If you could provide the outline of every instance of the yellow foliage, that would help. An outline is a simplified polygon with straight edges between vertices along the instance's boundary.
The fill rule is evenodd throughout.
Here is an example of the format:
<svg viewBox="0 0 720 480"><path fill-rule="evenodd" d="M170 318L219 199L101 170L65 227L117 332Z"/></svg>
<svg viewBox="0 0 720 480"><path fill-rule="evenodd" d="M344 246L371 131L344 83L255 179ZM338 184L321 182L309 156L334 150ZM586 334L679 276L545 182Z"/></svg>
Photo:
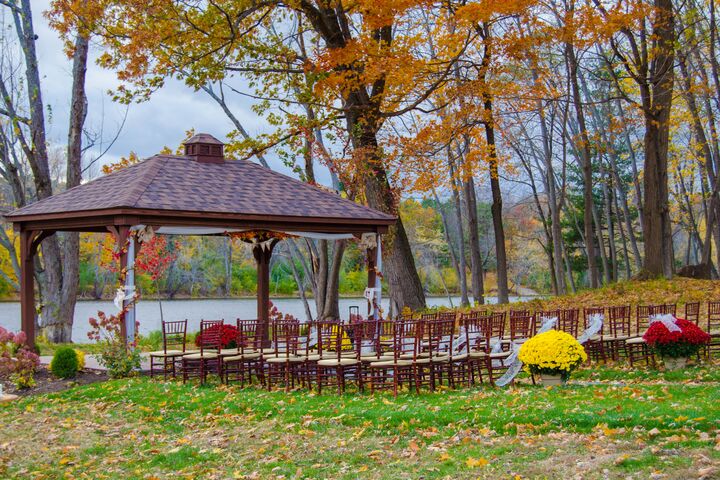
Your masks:
<svg viewBox="0 0 720 480"><path fill-rule="evenodd" d="M74 349L77 357L78 365L78 370L83 370L85 367L85 355L84 351L78 349Z"/></svg>

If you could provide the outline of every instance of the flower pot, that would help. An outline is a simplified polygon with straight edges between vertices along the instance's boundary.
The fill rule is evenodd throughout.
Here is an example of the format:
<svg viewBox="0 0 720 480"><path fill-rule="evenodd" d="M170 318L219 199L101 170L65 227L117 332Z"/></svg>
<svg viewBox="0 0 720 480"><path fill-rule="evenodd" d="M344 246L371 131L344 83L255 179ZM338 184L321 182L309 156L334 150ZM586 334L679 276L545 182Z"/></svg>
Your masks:
<svg viewBox="0 0 720 480"><path fill-rule="evenodd" d="M663 361L666 371L672 371L681 369L685 367L687 361L687 357L680 357L676 358L668 357L663 357Z"/></svg>
<svg viewBox="0 0 720 480"><path fill-rule="evenodd" d="M541 378L543 385L548 386L559 386L564 383L562 379L561 375L541 374Z"/></svg>

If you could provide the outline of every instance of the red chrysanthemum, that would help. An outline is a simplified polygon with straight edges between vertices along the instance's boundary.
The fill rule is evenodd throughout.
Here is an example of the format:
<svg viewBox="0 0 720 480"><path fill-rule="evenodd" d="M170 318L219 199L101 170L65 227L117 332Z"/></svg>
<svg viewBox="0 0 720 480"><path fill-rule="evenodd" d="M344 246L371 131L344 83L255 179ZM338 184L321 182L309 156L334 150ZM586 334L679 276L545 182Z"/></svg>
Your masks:
<svg viewBox="0 0 720 480"><path fill-rule="evenodd" d="M236 348L239 335L239 331L236 326L224 324L223 325L215 326L209 328L203 333L210 338L215 339L217 335L218 328L220 328L220 344L221 348ZM195 340L196 346L200 346L203 342L202 334L198 334ZM208 346L207 341L204 346Z"/></svg>
<svg viewBox="0 0 720 480"><path fill-rule="evenodd" d="M663 356L674 357L687 357L696 353L704 345L710 341L710 336L695 324L687 320L678 318L675 323L680 329L680 331L671 331L661 322L653 322L643 336L647 344Z"/></svg>

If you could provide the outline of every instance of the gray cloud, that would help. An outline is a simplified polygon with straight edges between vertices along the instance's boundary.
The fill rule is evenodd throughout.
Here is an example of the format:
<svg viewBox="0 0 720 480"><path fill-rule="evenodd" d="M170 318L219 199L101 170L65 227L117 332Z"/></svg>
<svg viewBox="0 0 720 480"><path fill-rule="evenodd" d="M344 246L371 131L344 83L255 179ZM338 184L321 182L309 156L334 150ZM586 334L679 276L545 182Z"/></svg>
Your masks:
<svg viewBox="0 0 720 480"><path fill-rule="evenodd" d="M208 132L221 139L234 128L219 106L203 92L196 92L179 81L172 79L147 102L130 105L125 124L116 143L112 146L101 162L108 163L127 155L134 150L142 159L152 155L166 146L176 148L183 139L186 130L194 128L196 132ZM66 145L71 81L71 63L63 51L63 45L56 32L51 29L42 13L49 7L49 0L38 0L33 2L35 27L38 38L37 44L41 75L43 101L53 113L48 119L48 140L55 145ZM122 123L127 107L113 102L107 92L119 85L114 73L95 65L94 60L101 51L96 44L91 49L93 60L88 66L86 84L89 106L86 127L93 132L103 132L105 141L112 139ZM269 126L251 110L251 105L247 99L237 95L230 99L230 107L248 132L252 135L268 132ZM272 167L288 175L290 170L271 154L268 159ZM325 168L317 168L320 182L330 184L329 174ZM102 146L97 146L88 156L97 155Z"/></svg>

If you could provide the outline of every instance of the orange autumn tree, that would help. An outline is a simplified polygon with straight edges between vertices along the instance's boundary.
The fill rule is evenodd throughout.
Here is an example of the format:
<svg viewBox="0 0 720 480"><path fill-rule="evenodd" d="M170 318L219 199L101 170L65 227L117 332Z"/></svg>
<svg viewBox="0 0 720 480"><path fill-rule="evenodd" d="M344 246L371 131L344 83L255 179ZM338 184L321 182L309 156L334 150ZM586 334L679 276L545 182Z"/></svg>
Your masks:
<svg viewBox="0 0 720 480"><path fill-rule="evenodd" d="M241 81L242 93L257 98L256 111L265 115L276 130L255 139L239 141L236 151L247 156L294 140L321 126L343 134L334 140L343 145L348 153L340 166L350 187L358 191L355 198L381 210L397 214L397 169L402 167L402 158L388 156L382 141L393 134L385 129L387 120L438 107L429 103L430 96L452 79L456 63L466 49L479 38L478 30L466 22L450 28L447 18L463 5L417 0L361 0L353 2L297 0L189 2L165 0L101 0L90 2L55 0L52 5L53 26L65 34L80 17L107 48L99 60L102 66L116 70L123 85L115 92L118 99L126 101L147 98L170 77L179 78L195 89L217 82ZM386 238L385 276L397 307L423 308L425 300L403 225L400 220ZM506 8L506 3L485 1L477 4L488 13ZM426 49L426 38L433 38L433 51ZM312 116L302 107L313 106Z"/></svg>
<svg viewBox="0 0 720 480"><path fill-rule="evenodd" d="M503 156L497 151L496 134L501 130L500 116L493 111L499 106L502 111L506 97L521 96L527 98L529 92L520 92L515 82L518 68L517 53L531 49L546 37L530 37L516 25L532 22L538 13L538 2L530 0L515 0L496 5L492 2L476 2L456 5L452 16L448 18L449 30L472 30L478 36L465 50L454 68L452 79L434 93L430 100L438 107L433 115L416 115L407 136L399 140L399 149L414 161L406 163L406 172L410 177L408 182L416 192L426 194L441 186L449 188L455 198L463 197L463 204L468 224L472 292L475 302L483 303L484 297L483 269L478 234L477 207L475 197L475 179L481 174L489 182L492 193L492 216L497 264L498 302L508 302L507 254L502 212L502 198L499 174ZM457 268L460 278L461 289L464 293L464 254L457 255ZM459 227L461 249L464 242L462 228Z"/></svg>

